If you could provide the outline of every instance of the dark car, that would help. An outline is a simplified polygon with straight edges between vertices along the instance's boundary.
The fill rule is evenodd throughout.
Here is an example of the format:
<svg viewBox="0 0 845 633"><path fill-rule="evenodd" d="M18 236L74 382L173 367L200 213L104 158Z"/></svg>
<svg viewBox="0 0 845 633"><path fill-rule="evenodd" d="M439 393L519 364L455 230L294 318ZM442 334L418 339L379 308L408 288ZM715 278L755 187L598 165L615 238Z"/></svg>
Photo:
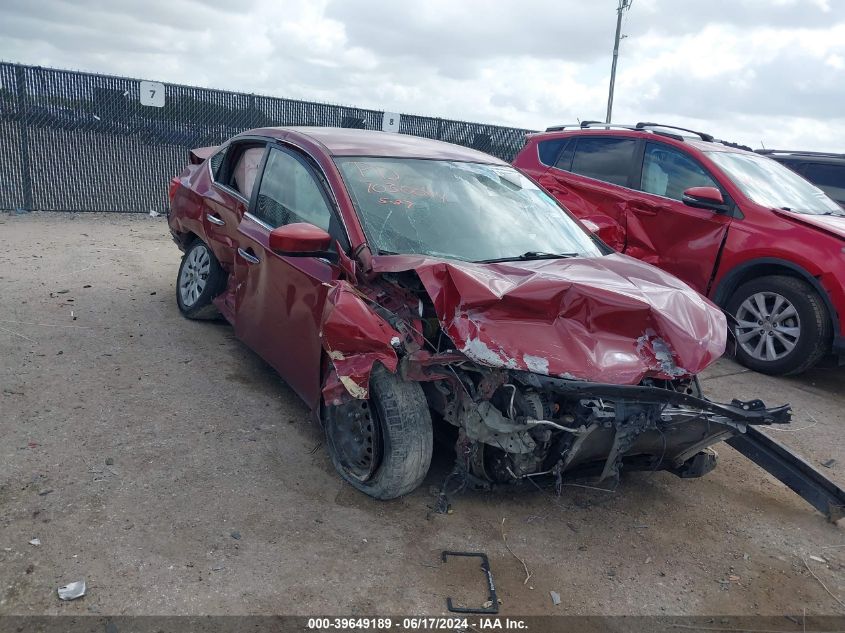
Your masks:
<svg viewBox="0 0 845 633"><path fill-rule="evenodd" d="M325 128L271 128L247 131L219 147L192 151L191 164L171 185L170 230L184 255L177 278L177 305L187 318L205 318L218 312L234 326L235 335L267 361L299 395L325 429L330 456L341 477L371 496L387 499L410 492L424 479L432 456L433 420L452 425L458 455L452 482L517 482L536 475L562 476L587 472L600 479L618 476L620 469L666 469L684 476L699 476L716 464L709 446L746 430L749 424L789 421L787 407L768 410L759 402L719 405L701 397L695 375L723 354L727 329L724 315L716 306L670 274L607 248L529 179L504 162L474 150L431 140L373 131Z"/></svg>
<svg viewBox="0 0 845 633"><path fill-rule="evenodd" d="M762 149L756 151L777 161L795 171L820 188L831 198L845 208L845 154L798 151Z"/></svg>
<svg viewBox="0 0 845 633"><path fill-rule="evenodd" d="M536 180L575 216L591 223L612 248L670 271L735 316L736 358L748 367L769 374L795 374L812 367L831 351L841 358L845 352L845 211L818 188L772 159L717 141L708 134L652 123L627 126L589 123L571 126L559 126L530 136L513 164Z"/></svg>

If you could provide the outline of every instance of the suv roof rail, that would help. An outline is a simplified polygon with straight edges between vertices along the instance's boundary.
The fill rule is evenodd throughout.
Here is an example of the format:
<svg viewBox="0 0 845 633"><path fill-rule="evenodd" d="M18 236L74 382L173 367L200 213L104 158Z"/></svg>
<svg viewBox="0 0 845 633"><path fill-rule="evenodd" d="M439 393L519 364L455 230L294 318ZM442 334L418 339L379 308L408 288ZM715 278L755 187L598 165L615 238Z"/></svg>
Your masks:
<svg viewBox="0 0 845 633"><path fill-rule="evenodd" d="M837 158L845 158L845 154L829 152L806 151L800 150L790 150L768 149L753 150L757 153L765 155L776 154L792 154L804 156Z"/></svg>
<svg viewBox="0 0 845 633"><path fill-rule="evenodd" d="M754 152L755 150L749 146L740 143L728 141L722 139L715 141L729 147L740 149L750 152Z"/></svg>
<svg viewBox="0 0 845 633"><path fill-rule="evenodd" d="M559 131L572 128L582 129L599 128L603 128L626 129L631 130L636 129L631 125L616 124L597 121L586 120L579 123L556 125L558 126L551 126L546 129L546 132Z"/></svg>
<svg viewBox="0 0 845 633"><path fill-rule="evenodd" d="M714 137L709 134L682 127L651 122L638 122L634 127L639 130L643 130L653 128L662 128L687 132L697 136L706 142L714 142Z"/></svg>

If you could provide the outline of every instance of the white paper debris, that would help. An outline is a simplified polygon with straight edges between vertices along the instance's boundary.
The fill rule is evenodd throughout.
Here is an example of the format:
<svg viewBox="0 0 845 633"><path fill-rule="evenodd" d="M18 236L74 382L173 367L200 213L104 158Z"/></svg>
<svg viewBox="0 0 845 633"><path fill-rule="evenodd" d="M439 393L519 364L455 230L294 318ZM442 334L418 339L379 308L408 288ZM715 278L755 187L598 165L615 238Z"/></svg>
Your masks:
<svg viewBox="0 0 845 633"><path fill-rule="evenodd" d="M85 595L86 589L86 584L84 580L73 582L62 587L58 588L58 595L60 599L65 601L77 599Z"/></svg>

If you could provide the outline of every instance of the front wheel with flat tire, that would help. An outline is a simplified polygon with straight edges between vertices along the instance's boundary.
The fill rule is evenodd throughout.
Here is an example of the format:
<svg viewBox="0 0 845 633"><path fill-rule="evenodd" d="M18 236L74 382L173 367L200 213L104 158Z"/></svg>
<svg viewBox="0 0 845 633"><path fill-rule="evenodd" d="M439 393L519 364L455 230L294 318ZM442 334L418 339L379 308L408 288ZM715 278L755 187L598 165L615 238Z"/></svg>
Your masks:
<svg viewBox="0 0 845 633"><path fill-rule="evenodd" d="M739 362L753 370L772 375L787 375L800 373L816 365L828 351L832 334L830 318L822 299L811 286L797 278L777 275L762 277L742 284L733 294L727 305L728 312L735 316L734 332L736 336L736 357Z"/></svg>
<svg viewBox="0 0 845 633"><path fill-rule="evenodd" d="M178 272L176 293L178 309L186 317L192 319L209 319L216 318L219 313L211 301L225 289L226 275L214 254L208 246L197 238L187 247Z"/></svg>
<svg viewBox="0 0 845 633"><path fill-rule="evenodd" d="M433 449L433 429L427 401L419 383L405 381L380 366L374 369L371 375L368 400L355 399L339 406L326 406L323 417L328 451L334 466L343 479L359 490L376 499L393 499L409 493L418 487L428 473Z"/></svg>

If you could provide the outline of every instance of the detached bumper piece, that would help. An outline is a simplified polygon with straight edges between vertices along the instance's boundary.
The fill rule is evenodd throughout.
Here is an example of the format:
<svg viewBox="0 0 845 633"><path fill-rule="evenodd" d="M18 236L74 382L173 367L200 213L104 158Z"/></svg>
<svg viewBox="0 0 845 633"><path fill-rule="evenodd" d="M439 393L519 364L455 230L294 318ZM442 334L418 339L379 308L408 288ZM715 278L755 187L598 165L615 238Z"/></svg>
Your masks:
<svg viewBox="0 0 845 633"><path fill-rule="evenodd" d="M780 443L768 437L753 427L748 427L744 434L736 435L725 441L727 444L765 470L784 484L827 517L830 522L835 522L845 517L845 491L802 458Z"/></svg>
<svg viewBox="0 0 845 633"><path fill-rule="evenodd" d="M756 425L788 424L793 414L789 405L767 408L761 400L744 401L734 400L729 404L716 403L692 394L640 386L624 386L589 383L546 377L525 373L519 377L527 384L576 397L624 398L628 402L665 405L707 412L709 421L730 428L732 432L723 438L726 443L776 478L833 522L845 518L845 491L800 456L782 444L756 429ZM667 469L682 477L694 477L710 471L715 465L715 457L703 450L676 468Z"/></svg>

